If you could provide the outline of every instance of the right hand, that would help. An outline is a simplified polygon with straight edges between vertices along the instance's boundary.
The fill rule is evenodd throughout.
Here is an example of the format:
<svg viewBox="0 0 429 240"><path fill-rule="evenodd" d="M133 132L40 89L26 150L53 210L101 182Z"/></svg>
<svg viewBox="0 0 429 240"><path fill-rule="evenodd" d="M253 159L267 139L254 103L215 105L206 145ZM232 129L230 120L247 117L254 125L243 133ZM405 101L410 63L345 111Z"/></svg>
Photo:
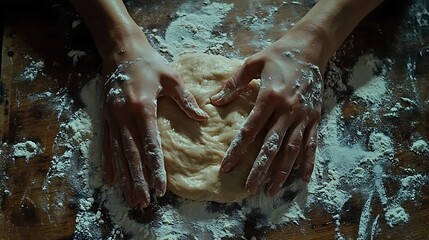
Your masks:
<svg viewBox="0 0 429 240"><path fill-rule="evenodd" d="M137 205L145 208L150 203L152 194L159 198L165 194L167 182L160 137L157 125L157 98L161 96L170 96L190 118L199 121L207 120L208 116L198 105L192 94L186 90L180 77L156 51L149 44L141 30L124 38L118 46L113 46L111 52L102 56L103 64L103 72L106 79L105 88L105 99L103 108L104 130L104 176L106 183L113 184L115 180L119 180L128 206L133 207ZM122 74L122 78L117 74Z"/></svg>

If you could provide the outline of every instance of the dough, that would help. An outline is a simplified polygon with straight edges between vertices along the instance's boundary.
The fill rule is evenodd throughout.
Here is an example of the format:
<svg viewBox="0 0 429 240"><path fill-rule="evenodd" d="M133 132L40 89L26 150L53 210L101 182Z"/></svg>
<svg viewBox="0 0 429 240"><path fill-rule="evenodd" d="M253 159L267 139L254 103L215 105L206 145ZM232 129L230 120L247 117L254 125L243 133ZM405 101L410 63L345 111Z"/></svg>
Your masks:
<svg viewBox="0 0 429 240"><path fill-rule="evenodd" d="M219 91L228 77L232 75L242 62L238 60L233 60L220 56L201 54L192 54L183 56L171 64L179 73L187 88L196 97L198 104L211 116L207 121L199 122L192 120L182 111L174 101L167 97L160 98L158 105L158 125L161 136L168 181L167 189L181 197L193 200L201 201L232 202L241 200L249 195L245 189L245 183L253 162L257 155L260 148L257 141L251 146L235 170L226 174L220 172L220 163L226 151L232 140L244 123L255 102L259 88L257 80L252 81L247 88L240 96L228 105L221 107L216 107L210 103L210 97Z"/></svg>

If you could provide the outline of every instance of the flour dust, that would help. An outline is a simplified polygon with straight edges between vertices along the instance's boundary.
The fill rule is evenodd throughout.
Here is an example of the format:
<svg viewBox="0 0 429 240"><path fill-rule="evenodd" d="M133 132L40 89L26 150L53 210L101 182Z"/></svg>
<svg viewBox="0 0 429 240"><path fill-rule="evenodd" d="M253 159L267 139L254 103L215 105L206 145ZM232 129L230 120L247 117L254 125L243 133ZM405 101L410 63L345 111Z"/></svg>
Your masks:
<svg viewBox="0 0 429 240"><path fill-rule="evenodd" d="M380 59L369 53L364 53L350 69L339 69L332 60L326 79L323 103L324 113L319 129L319 143L316 155L315 168L309 184L298 181L292 182L273 199L261 193L237 203L223 204L208 202L197 202L181 199L170 193L145 210L127 208L119 186L105 186L102 181L101 110L101 88L99 78L93 80L81 91L81 98L86 105L85 109L73 110L73 102L66 91L54 93L44 92L28 96L29 100L49 99L58 116L60 126L53 148L54 156L42 190L47 190L54 178L67 178L77 193L76 239L120 239L124 238L141 239L204 239L245 238L244 228L252 222L252 227L264 231L290 224L298 224L304 221L311 221L307 213L314 207L320 208L332 215L332 220L336 225L336 239L348 238L341 230L341 219L345 204L357 194L365 200L360 213L357 239L370 239L381 235L380 222L384 221L392 228L408 222L411 217L404 203L413 203L418 206L422 187L429 182L428 175L418 172L412 168L404 168L400 175L387 171L398 162L395 152L398 144L393 141L392 127L383 125L383 118L398 118L402 114L413 110L423 104L410 97L401 97L397 102L391 99L392 86L390 80L390 71L395 62L389 59ZM233 4L205 1L203 7L196 9L185 4L175 12L175 18L168 27L164 35L158 35L157 29L144 29L147 35L154 40L159 51L172 58L189 52L223 53L225 48L234 48L234 42L230 40L233 33L229 32L219 34L214 31L234 8ZM3 144L0 149L0 156L5 159L23 158L28 162L43 151L36 142L24 139L11 145ZM236 19L241 24L247 26L250 31L258 31L272 25L279 9L272 7L264 18L253 17ZM417 132L416 137L407 149L419 156L429 158L428 138ZM32 60L18 80L33 81L39 74L43 74L44 60ZM353 93L350 98L353 104L364 107L362 111L346 119L344 109L351 103L337 97L351 89ZM412 10L418 25L427 27L429 15L425 7L416 3ZM68 53L75 65L86 52L73 50ZM9 194L6 184L7 174L2 171L0 186L5 194ZM392 194L386 190L386 183L395 180L398 190ZM382 203L382 212L377 212L372 208L376 201ZM68 203L59 197L55 207L62 208ZM257 46L267 46L267 38L251 44ZM74 29L80 24L80 19L71 23ZM409 61L410 77L414 67L413 63ZM342 77L345 72L350 74L346 80ZM112 227L106 234L105 224Z"/></svg>

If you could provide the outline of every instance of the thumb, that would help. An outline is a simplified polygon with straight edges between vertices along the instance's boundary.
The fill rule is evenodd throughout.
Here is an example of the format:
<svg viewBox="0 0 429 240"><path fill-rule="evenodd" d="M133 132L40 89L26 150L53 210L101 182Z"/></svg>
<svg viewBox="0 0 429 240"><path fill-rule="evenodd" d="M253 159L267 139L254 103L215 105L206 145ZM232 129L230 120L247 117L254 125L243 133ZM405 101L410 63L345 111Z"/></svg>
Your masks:
<svg viewBox="0 0 429 240"><path fill-rule="evenodd" d="M177 84L173 89L171 93L170 91L170 96L187 115L190 118L194 120L201 121L208 120L209 116L204 110L200 108L196 100L190 91L189 91L185 89L183 84Z"/></svg>
<svg viewBox="0 0 429 240"><path fill-rule="evenodd" d="M251 81L260 77L263 66L260 61L249 58L235 73L235 74L228 79L223 87L221 91L214 95L210 99L212 104L220 106L228 103L235 99L239 95L240 91L246 87L249 83Z"/></svg>

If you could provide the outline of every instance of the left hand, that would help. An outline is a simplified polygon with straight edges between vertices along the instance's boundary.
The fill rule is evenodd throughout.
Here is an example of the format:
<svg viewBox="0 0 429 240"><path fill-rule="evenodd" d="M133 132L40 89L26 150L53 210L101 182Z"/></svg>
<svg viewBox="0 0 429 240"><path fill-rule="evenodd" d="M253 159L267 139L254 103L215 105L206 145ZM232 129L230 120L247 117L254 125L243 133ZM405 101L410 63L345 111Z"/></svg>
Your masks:
<svg viewBox="0 0 429 240"><path fill-rule="evenodd" d="M221 171L228 172L232 170L240 160L243 154L257 136L263 134L264 142L248 176L245 186L248 192L253 194L268 180L267 194L273 196L279 192L294 167L299 170L302 179L308 183L313 169L315 153L317 142L317 129L321 114L321 103L323 83L319 68L325 66L327 62L321 57L312 55L312 45L303 46L299 38L286 35L264 50L250 57L238 71L227 81L222 90L211 98L213 105L224 105L232 101L252 79L261 78L261 85L255 105L243 127L232 142L225 155L221 165Z"/></svg>

